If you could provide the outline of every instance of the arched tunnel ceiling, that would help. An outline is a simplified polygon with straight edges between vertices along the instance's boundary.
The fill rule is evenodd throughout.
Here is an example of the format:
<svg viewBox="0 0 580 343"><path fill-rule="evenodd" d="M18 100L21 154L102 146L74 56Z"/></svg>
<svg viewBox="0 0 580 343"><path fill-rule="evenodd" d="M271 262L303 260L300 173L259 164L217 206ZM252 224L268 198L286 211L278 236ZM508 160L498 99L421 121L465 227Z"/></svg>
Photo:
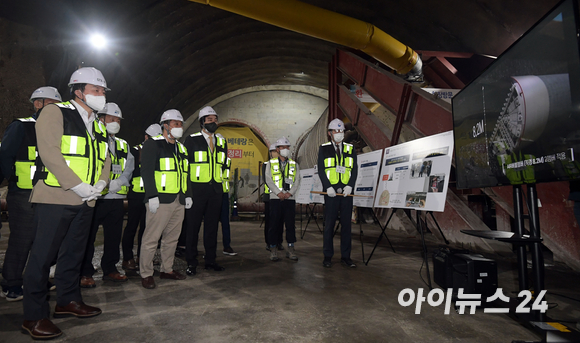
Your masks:
<svg viewBox="0 0 580 343"><path fill-rule="evenodd" d="M102 70L112 90L107 99L120 105L127 119L124 123L134 128L126 138L140 140L142 129L156 120L165 109L177 108L187 117L206 103L224 94L243 88L264 85L303 85L328 88L328 65L337 45L282 29L208 6L183 0L136 0L83 2L68 0L54 1L26 0L10 1L0 3L0 16L17 23L34 26L44 32L46 37L39 46L45 56L45 79L66 94L66 84L71 73L81 61ZM553 0L531 1L510 1L500 0L480 1L450 0L446 1L342 0L303 0L308 3L371 23L416 50L464 52L492 55L499 55L559 1ZM115 40L107 52L91 51L82 41L95 31L102 31Z"/></svg>

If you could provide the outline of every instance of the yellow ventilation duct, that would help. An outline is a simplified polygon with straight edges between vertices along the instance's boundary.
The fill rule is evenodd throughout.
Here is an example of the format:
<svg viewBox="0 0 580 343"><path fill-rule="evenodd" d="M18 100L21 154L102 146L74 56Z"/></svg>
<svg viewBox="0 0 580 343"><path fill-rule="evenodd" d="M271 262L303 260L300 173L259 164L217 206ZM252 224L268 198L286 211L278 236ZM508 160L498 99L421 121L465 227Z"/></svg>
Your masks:
<svg viewBox="0 0 580 343"><path fill-rule="evenodd" d="M362 51L395 70L400 74L421 75L422 62L418 54L409 47L403 44L373 25L353 18L295 0L188 0L190 1L204 4L234 13L279 27Z"/></svg>

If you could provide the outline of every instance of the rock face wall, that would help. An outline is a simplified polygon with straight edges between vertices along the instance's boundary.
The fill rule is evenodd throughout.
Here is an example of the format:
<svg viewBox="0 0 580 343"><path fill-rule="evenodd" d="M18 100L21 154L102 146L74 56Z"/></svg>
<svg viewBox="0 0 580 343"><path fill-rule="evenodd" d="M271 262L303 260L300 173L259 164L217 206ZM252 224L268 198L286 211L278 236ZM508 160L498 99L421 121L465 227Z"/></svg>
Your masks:
<svg viewBox="0 0 580 343"><path fill-rule="evenodd" d="M45 39L39 30L31 27L19 24L0 18L0 132L3 134L6 127L16 118L30 116L33 112L33 107L28 98L36 88L46 85L43 54L43 47L48 45L42 43Z"/></svg>

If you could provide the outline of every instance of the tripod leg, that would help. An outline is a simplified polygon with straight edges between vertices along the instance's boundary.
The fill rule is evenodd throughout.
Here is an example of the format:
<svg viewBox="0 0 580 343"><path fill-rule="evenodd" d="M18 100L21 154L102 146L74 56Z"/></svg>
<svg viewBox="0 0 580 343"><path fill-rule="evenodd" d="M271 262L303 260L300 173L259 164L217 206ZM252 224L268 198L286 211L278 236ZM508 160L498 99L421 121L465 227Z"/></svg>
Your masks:
<svg viewBox="0 0 580 343"><path fill-rule="evenodd" d="M420 215L418 210L417 213L417 217L416 215L417 223L417 229L420 231L422 244L423 249L424 261L426 267L428 282L429 289L432 290L433 288L431 282L429 267L428 258L428 252L425 240L423 228L420 219Z"/></svg>
<svg viewBox="0 0 580 343"><path fill-rule="evenodd" d="M386 228L392 217L396 211L396 209L393 209L393 211L390 216L382 231L382 233L389 243L394 254L395 253L396 253L394 248L388 237L385 232ZM380 224L380 223L374 211L374 209L372 212L375 220Z"/></svg>
<svg viewBox="0 0 580 343"><path fill-rule="evenodd" d="M359 239L361 244L362 258L363 263L365 260L364 252L363 235L361 215L361 210L359 207L357 210L359 213Z"/></svg>
<svg viewBox="0 0 580 343"><path fill-rule="evenodd" d="M449 245L449 241L447 240L440 227L437 221L433 215L432 211L427 212L431 215L431 217L435 223L440 233L444 240L446 245Z"/></svg>
<svg viewBox="0 0 580 343"><path fill-rule="evenodd" d="M376 216L376 215L373 210L372 212L374 217L382 231L378 238L372 251L367 261L365 263L363 259L363 261L367 266L383 236L387 237L385 233L383 232L385 231L388 224L396 211L394 208L386 223L384 227L382 227ZM394 247L393 250L394 252Z"/></svg>

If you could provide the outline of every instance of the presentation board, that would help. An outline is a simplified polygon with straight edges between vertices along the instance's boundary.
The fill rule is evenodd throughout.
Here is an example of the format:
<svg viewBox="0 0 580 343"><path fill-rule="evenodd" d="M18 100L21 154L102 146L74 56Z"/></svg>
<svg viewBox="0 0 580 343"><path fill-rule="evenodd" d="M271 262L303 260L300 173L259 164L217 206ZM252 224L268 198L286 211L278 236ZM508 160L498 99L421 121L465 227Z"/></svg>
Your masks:
<svg viewBox="0 0 580 343"><path fill-rule="evenodd" d="M310 169L306 169L300 170L300 187L296 195L296 202L300 204L320 203L323 204L324 202L324 195L311 193L311 191L316 191L323 192L322 185L316 169L312 168Z"/></svg>
<svg viewBox="0 0 580 343"><path fill-rule="evenodd" d="M375 208L402 208L429 211L443 212L444 211L453 151L453 130L443 133L415 140L384 149L384 153L375 201Z"/></svg>
<svg viewBox="0 0 580 343"><path fill-rule="evenodd" d="M353 202L354 206L360 207L373 208L375 192L380 171L381 161L383 155L383 151L382 149L363 154L357 156L358 174L354 189L354 194L365 196L367 197L354 197Z"/></svg>

